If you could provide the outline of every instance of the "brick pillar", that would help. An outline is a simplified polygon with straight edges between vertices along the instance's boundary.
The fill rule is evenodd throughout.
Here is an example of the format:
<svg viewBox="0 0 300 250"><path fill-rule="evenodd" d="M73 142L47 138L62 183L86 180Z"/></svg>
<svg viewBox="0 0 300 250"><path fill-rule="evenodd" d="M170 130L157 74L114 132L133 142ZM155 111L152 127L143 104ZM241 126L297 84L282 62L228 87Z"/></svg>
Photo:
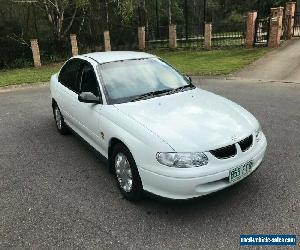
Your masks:
<svg viewBox="0 0 300 250"><path fill-rule="evenodd" d="M288 39L291 39L293 35L294 19L296 7L296 2L288 2L286 3L285 14L286 21L287 23L286 28L287 30L285 31Z"/></svg>
<svg viewBox="0 0 300 250"><path fill-rule="evenodd" d="M278 47L280 44L281 37L282 33L282 29L283 13L283 7L280 7L276 8L271 8L270 30L269 36L268 47Z"/></svg>
<svg viewBox="0 0 300 250"><path fill-rule="evenodd" d="M41 67L40 51L39 49L38 40L36 39L32 39L31 42L31 48L33 56L34 66L35 67Z"/></svg>
<svg viewBox="0 0 300 250"><path fill-rule="evenodd" d="M111 51L110 36L109 31L104 31L104 47L105 51Z"/></svg>
<svg viewBox="0 0 300 250"><path fill-rule="evenodd" d="M212 45L212 23L205 23L205 27L204 42L204 47L206 50L210 50Z"/></svg>
<svg viewBox="0 0 300 250"><path fill-rule="evenodd" d="M169 26L169 48L173 49L177 48L177 38L176 29L176 25L172 24L170 25Z"/></svg>
<svg viewBox="0 0 300 250"><path fill-rule="evenodd" d="M139 46L139 50L145 50L145 27L138 27L138 38Z"/></svg>
<svg viewBox="0 0 300 250"><path fill-rule="evenodd" d="M76 34L70 34L70 38L72 51L72 56L77 56L78 54L78 49L77 38Z"/></svg>
<svg viewBox="0 0 300 250"><path fill-rule="evenodd" d="M248 12L247 19L246 42L246 48L250 48L253 47L255 40L254 42L255 36L255 27L257 16L257 11L250 11L252 12Z"/></svg>

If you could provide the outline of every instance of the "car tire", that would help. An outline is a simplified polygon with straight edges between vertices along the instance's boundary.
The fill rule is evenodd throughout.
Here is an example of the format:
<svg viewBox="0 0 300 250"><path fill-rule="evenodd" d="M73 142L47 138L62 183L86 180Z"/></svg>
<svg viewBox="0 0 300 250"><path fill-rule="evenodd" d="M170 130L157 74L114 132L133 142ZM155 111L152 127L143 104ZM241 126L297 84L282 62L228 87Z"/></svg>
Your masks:
<svg viewBox="0 0 300 250"><path fill-rule="evenodd" d="M120 191L124 198L130 201L137 201L142 199L143 195L143 188L141 179L134 159L128 148L122 144L117 144L114 148L112 153L111 162L114 175L115 178Z"/></svg>
<svg viewBox="0 0 300 250"><path fill-rule="evenodd" d="M60 134L65 135L69 133L69 130L67 125L65 124L64 119L57 104L54 104L53 107L53 113L56 126Z"/></svg>

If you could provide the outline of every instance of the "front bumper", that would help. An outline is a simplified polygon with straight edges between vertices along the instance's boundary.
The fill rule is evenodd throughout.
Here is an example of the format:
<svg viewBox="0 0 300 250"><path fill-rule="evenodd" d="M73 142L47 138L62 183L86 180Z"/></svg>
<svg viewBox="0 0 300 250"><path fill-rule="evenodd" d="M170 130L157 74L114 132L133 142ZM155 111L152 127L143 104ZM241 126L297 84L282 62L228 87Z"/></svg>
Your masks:
<svg viewBox="0 0 300 250"><path fill-rule="evenodd" d="M242 157L237 157L230 160L225 160L223 164L220 164L205 166L203 168L207 167L207 172L201 171L201 175L190 178L169 176L153 172L143 168L139 167L139 171L143 184L144 190L159 196L172 199L188 199L202 196L221 190L237 183L229 183L229 170L242 164L252 159L254 164L250 173L239 181L245 178L255 171L260 165L264 157L267 145L267 141L264 135L262 139L255 147ZM212 174L210 169L220 169L220 171L216 171Z"/></svg>

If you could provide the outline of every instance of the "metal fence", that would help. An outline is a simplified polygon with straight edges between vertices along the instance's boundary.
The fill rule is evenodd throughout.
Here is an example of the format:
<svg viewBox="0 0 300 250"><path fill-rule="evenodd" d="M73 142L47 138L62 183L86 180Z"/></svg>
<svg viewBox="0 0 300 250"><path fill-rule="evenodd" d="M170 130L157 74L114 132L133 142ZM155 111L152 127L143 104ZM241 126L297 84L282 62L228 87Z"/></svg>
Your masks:
<svg viewBox="0 0 300 250"><path fill-rule="evenodd" d="M177 43L177 48L195 48L202 49L204 45L204 37L202 27L198 26L191 27L187 33L184 25L176 25ZM212 37L212 47L225 47L244 46L245 42L246 23L242 22L240 26L241 28L231 32L213 32ZM156 30L150 29L146 29L146 49L163 48L167 48L169 36L168 31L168 26L160 26L159 29L159 34Z"/></svg>
<svg viewBox="0 0 300 250"><path fill-rule="evenodd" d="M234 32L227 32L213 33L212 40L212 46L213 48L222 47L229 47L244 46L245 42L245 32L243 31L238 31Z"/></svg>
<svg viewBox="0 0 300 250"><path fill-rule="evenodd" d="M158 27L149 27L145 29L145 33L146 47L148 49L167 48L168 48L169 44L169 27L167 26L160 26Z"/></svg>
<svg viewBox="0 0 300 250"><path fill-rule="evenodd" d="M266 46L268 42L270 26L270 17L266 17L264 18L257 18L256 22L255 33L255 46Z"/></svg>
<svg viewBox="0 0 300 250"><path fill-rule="evenodd" d="M300 37L300 12L296 12L294 18L294 22L293 35L297 37Z"/></svg>
<svg viewBox="0 0 300 250"><path fill-rule="evenodd" d="M79 50L81 54L94 52L103 50L103 45L102 47L103 41L103 34L95 35L84 35L79 34L77 37L78 44Z"/></svg>
<svg viewBox="0 0 300 250"><path fill-rule="evenodd" d="M177 33L177 46L180 48L202 48L204 43L203 29L200 25L198 26L192 26L187 28L187 27L183 25L179 25L176 27Z"/></svg>
<svg viewBox="0 0 300 250"><path fill-rule="evenodd" d="M71 45L69 41L53 41L53 40L49 38L47 39L38 41L39 45L41 58L42 62L46 64L50 63L54 63L63 61L67 58L71 57Z"/></svg>
<svg viewBox="0 0 300 250"><path fill-rule="evenodd" d="M120 26L113 27L110 31L111 46L112 50L137 50L138 48L138 27L132 26Z"/></svg>

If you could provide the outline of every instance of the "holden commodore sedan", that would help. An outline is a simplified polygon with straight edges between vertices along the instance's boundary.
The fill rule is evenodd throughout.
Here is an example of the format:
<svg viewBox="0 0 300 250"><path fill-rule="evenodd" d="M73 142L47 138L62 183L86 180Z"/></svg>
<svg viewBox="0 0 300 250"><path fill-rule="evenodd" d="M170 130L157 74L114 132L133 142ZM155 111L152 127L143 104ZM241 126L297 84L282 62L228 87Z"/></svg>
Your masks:
<svg viewBox="0 0 300 250"><path fill-rule="evenodd" d="M267 145L266 138L256 118L242 107L224 98L194 86L190 78L182 75L174 68L159 58L151 54L136 52L104 52L100 53L92 53L74 57L67 61L58 73L51 77L50 85L53 113L58 131L65 135L70 129L80 136L107 159L122 195L129 200L137 200L142 198L144 191L163 197L174 199L186 199L206 195L228 187L242 180L258 168L262 161Z"/></svg>

